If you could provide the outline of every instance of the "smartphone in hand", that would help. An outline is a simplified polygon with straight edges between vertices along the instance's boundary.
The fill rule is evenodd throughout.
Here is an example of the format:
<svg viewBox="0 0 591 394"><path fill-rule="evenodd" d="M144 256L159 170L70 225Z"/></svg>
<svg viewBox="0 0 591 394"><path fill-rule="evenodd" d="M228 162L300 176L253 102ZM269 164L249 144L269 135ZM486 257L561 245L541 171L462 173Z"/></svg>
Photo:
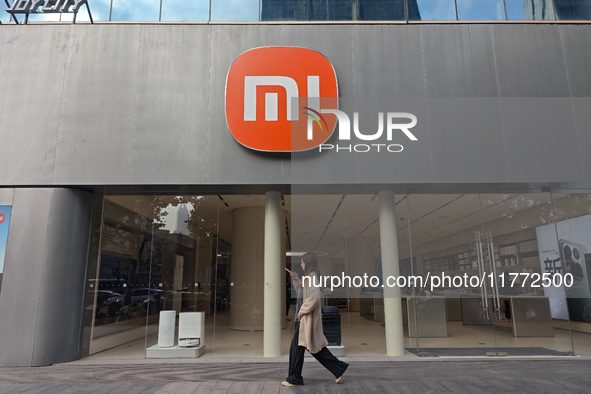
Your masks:
<svg viewBox="0 0 591 394"><path fill-rule="evenodd" d="M290 269L285 268L285 270L289 273L292 278L295 277L297 277L297 273L294 272L289 270Z"/></svg>

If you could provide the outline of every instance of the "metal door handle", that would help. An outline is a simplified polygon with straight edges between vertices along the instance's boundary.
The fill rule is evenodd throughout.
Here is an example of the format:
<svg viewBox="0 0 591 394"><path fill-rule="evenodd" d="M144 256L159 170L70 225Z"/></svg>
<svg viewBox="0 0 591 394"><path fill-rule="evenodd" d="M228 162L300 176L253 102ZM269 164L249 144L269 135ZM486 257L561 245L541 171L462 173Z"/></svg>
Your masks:
<svg viewBox="0 0 591 394"><path fill-rule="evenodd" d="M481 233L478 230L475 234L476 240L477 262L479 273L479 277L483 277L484 273L485 273L484 268L484 258L483 254ZM481 298L484 315L486 319L490 319L489 313L488 300L488 296L486 286L483 282L481 289Z"/></svg>
<svg viewBox="0 0 591 394"><path fill-rule="evenodd" d="M493 299L495 311L495 315L499 320L501 317L500 298L497 277L495 260L493 239L492 236L492 232L488 231L487 234L487 240L489 251L490 264L491 268L491 273L493 274L492 281L491 286L492 284Z"/></svg>

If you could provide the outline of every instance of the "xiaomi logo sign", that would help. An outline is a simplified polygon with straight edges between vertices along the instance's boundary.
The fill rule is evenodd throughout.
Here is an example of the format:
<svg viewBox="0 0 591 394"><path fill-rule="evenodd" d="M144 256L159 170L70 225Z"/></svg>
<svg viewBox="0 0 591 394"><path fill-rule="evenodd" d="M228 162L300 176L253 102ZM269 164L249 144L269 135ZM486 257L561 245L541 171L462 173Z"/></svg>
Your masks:
<svg viewBox="0 0 591 394"><path fill-rule="evenodd" d="M338 109L338 92L336 75L331 63L321 54L310 49L294 47L263 47L250 50L240 55L231 66L226 81L226 96L225 107L227 123L232 134L239 143L254 150L274 152L291 152L309 150L317 147L328 140L336 126L336 117L325 118L320 112L320 102L323 109Z"/></svg>

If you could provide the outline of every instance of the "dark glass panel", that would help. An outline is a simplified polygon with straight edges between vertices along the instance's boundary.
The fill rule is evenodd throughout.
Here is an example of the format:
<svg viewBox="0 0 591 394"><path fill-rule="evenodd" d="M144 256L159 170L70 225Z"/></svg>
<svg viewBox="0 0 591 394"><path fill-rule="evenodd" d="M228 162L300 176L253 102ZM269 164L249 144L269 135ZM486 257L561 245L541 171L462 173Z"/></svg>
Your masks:
<svg viewBox="0 0 591 394"><path fill-rule="evenodd" d="M261 0L261 21L304 21L308 20L308 0Z"/></svg>
<svg viewBox="0 0 591 394"><path fill-rule="evenodd" d="M587 20L591 19L591 0L554 0L556 9L557 19L562 20Z"/></svg>

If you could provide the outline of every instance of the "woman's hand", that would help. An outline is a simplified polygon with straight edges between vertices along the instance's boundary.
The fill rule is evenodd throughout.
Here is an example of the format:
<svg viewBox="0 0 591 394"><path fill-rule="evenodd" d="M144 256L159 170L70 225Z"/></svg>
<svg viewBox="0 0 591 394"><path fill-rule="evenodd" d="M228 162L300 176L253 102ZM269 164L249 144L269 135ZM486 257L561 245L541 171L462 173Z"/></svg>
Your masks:
<svg viewBox="0 0 591 394"><path fill-rule="evenodd" d="M298 319L300 319L300 321L303 315L300 311L298 314Z"/></svg>

